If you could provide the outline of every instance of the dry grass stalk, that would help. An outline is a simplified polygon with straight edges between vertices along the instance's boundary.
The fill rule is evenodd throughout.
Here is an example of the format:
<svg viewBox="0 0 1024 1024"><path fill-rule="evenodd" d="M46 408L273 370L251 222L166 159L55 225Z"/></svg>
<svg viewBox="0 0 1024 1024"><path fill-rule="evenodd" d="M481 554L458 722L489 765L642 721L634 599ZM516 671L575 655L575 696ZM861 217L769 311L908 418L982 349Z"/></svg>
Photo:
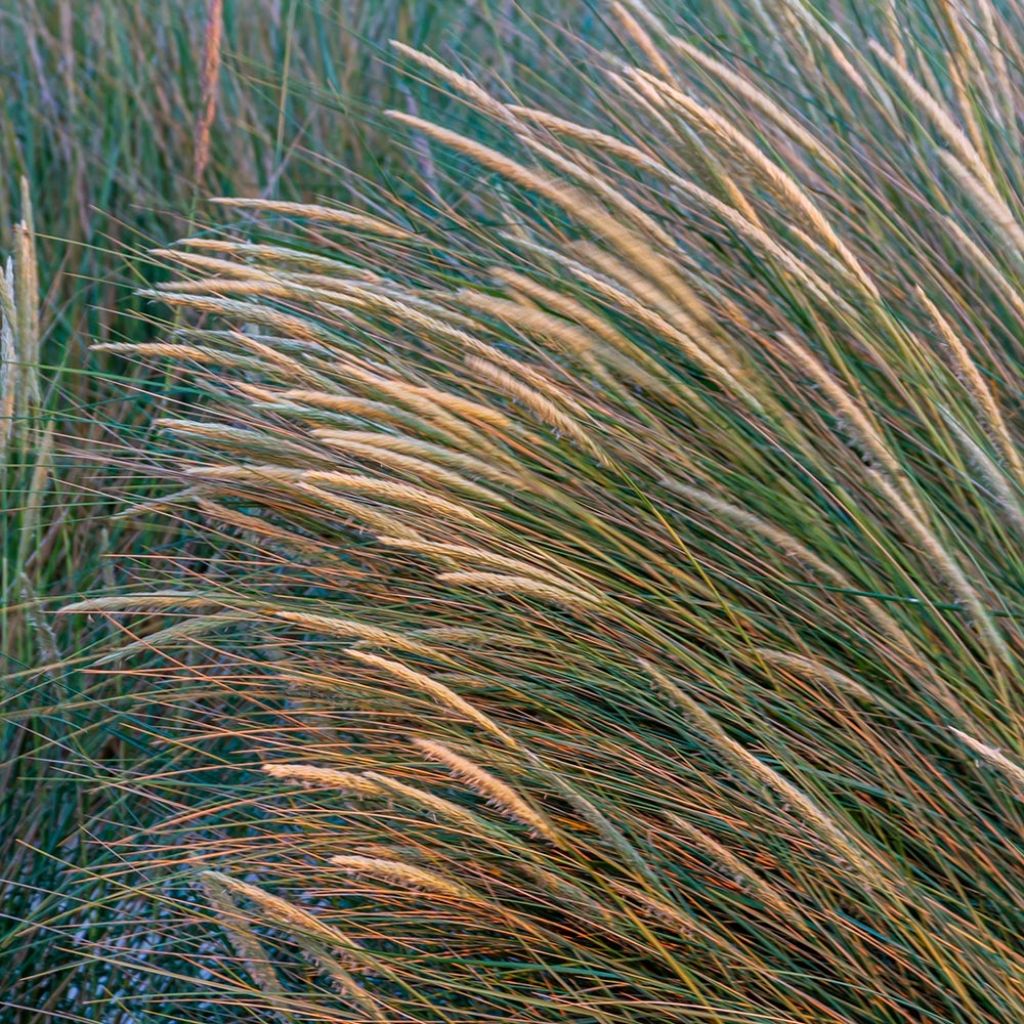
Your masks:
<svg viewBox="0 0 1024 1024"><path fill-rule="evenodd" d="M1002 412L990 387L975 363L967 347L933 302L919 288L918 298L930 314L953 358L957 373L968 392L979 414L983 419L1001 453L1011 469L1018 484L1024 487L1024 463L1008 430Z"/></svg>
<svg viewBox="0 0 1024 1024"><path fill-rule="evenodd" d="M300 217L349 229L397 239L408 239L412 237L411 233L389 222L370 216L323 205L264 199L232 197L217 197L211 201L223 206L242 209L250 209L265 213L278 213L288 216Z"/></svg>
<svg viewBox="0 0 1024 1024"><path fill-rule="evenodd" d="M920 109L924 111L958 156L993 196L998 196L998 190L987 166L979 153L965 133L961 130L947 110L895 59L875 40L869 40L870 49L896 77L911 96Z"/></svg>
<svg viewBox="0 0 1024 1024"><path fill-rule="evenodd" d="M983 742L955 728L950 730L971 750L1010 781L1018 798L1024 800L1024 768L1005 754L999 749Z"/></svg>
<svg viewBox="0 0 1024 1024"><path fill-rule="evenodd" d="M337 789L369 797L380 797L382 793L380 785L365 775L312 765L287 763L269 763L262 766L263 772L274 778L307 786Z"/></svg>
<svg viewBox="0 0 1024 1024"><path fill-rule="evenodd" d="M556 585L541 581L531 576L513 575L480 571L454 571L441 574L436 578L442 582L482 589L486 592L517 594L536 597L565 605L571 608L593 609L601 604L601 598L597 595L574 586L571 590L563 581Z"/></svg>
<svg viewBox="0 0 1024 1024"><path fill-rule="evenodd" d="M458 778L505 816L527 827L535 834L557 844L560 840L558 832L547 816L533 808L511 787L467 758L457 753L438 741L422 738L413 738L413 744L432 760L445 765Z"/></svg>
<svg viewBox="0 0 1024 1024"><path fill-rule="evenodd" d="M484 823L473 812L433 793L407 784L397 779L374 772L365 772L364 777L383 792L419 806L433 814L443 823L468 829L474 833L482 832Z"/></svg>
<svg viewBox="0 0 1024 1024"><path fill-rule="evenodd" d="M330 863L349 874L378 880L410 890L442 896L461 902L482 903L482 899L470 889L439 874L401 861L358 855L339 855L331 858Z"/></svg>
<svg viewBox="0 0 1024 1024"><path fill-rule="evenodd" d="M409 684L415 689L429 695L439 703L453 710L475 724L485 732L497 738L509 749L518 749L518 743L492 720L444 684L399 662L360 649L350 649L345 652L354 659L382 670L393 678Z"/></svg>
<svg viewBox="0 0 1024 1024"><path fill-rule="evenodd" d="M195 132L193 178L197 183L203 178L210 156L211 130L216 114L223 28L223 0L208 0L204 37L203 60L200 78L201 97Z"/></svg>
<svg viewBox="0 0 1024 1024"><path fill-rule="evenodd" d="M206 870L199 877L199 883L220 925L224 930L239 960L262 993L269 997L273 1005L283 1003L284 991L267 951L246 918L233 901L220 873ZM294 1020L291 1014L284 1014L281 1019Z"/></svg>

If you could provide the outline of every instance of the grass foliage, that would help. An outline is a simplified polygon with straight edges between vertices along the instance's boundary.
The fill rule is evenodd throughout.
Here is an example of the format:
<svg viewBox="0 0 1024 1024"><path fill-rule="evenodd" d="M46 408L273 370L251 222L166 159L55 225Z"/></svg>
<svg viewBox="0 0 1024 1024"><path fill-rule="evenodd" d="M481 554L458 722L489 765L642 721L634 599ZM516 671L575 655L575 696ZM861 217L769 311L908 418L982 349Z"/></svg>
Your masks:
<svg viewBox="0 0 1024 1024"><path fill-rule="evenodd" d="M531 1L505 11L496 0L471 5L405 0L174 0L98 0L0 0L0 271L11 257L0 372L0 433L3 445L0 516L0 1020L27 1024L73 1019L131 1024L172 1011L156 1002L157 992L181 988L175 980L128 973L102 959L80 962L109 932L111 920L132 923L131 949L145 950L162 912L135 892L111 892L102 873L123 859L118 845L127 830L145 830L166 816L166 804L138 788L136 777L176 771L189 761L191 750L161 741L162 715L134 699L138 686L110 662L88 670L99 644L110 644L112 628L105 620L57 615L58 608L82 594L125 586L169 550L187 561L203 543L175 522L116 515L127 497L138 502L151 497L137 467L158 444L153 425L169 388L179 398L190 394L188 381L161 369L154 376L88 346L154 337L139 289L167 274L147 251L190 233L210 194L263 195L310 201L340 185L361 193L367 181L390 181L402 156L400 141L380 129L379 111L394 104L412 110L427 88L390 73L389 38L446 51L460 39L497 75L532 39L524 31L544 9Z"/></svg>
<svg viewBox="0 0 1024 1024"><path fill-rule="evenodd" d="M393 52L416 96L387 115L397 177L339 184L332 203L247 194L222 201L217 222L158 255L175 277L141 295L165 320L142 340L102 340L103 357L163 368L159 436L143 452L153 525L189 540L137 558L130 583L63 609L119 633L133 709L174 756L171 767L131 766L114 781L160 809L96 876L110 899L150 898L147 923L110 913L92 962L130 972L139 1011L178 1020L833 1024L1000 1024L1024 1018L1024 736L1022 730L1024 463L1020 448L1024 293L1024 169L1017 128L1023 96L1020 12L990 3L743 3L659 6L628 0L601 7L595 28L565 39L528 18L517 69L471 71L400 42Z"/></svg>

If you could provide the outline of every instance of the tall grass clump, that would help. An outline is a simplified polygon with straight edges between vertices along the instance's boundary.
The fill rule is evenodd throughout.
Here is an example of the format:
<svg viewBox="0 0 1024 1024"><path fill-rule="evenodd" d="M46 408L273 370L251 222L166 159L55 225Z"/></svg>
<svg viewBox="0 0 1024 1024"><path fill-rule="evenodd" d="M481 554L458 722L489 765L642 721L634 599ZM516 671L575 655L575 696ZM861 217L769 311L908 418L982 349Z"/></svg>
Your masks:
<svg viewBox="0 0 1024 1024"><path fill-rule="evenodd" d="M137 777L179 772L204 756L187 745L161 740L195 711L186 699L171 712L140 701L137 675L158 658L150 651L135 655L131 679L114 658L85 671L94 644L108 640L112 623L54 613L78 595L137 583L149 564L171 555L185 571L204 564L208 544L178 519L116 515L125 498L144 502L152 494L137 467L156 446L153 423L165 398L195 397L185 371L126 365L118 355L91 354L89 344L153 338L144 299L132 292L167 273L146 251L190 233L202 197L214 193L310 202L345 181L386 180L403 156L402 143L379 112L395 104L414 111L427 85L389 73L391 37L444 53L449 35L474 48L481 66L511 82L527 26L549 5L531 0L512 8L499 0L465 4L418 0L110 0L85 4L64 0L0 0L0 274L4 299L0 360L0 957L0 1020L28 1024L71 1019L126 1024L169 1011L156 995L179 984L97 957L83 965L81 953L107 941L110 919L133 922L131 933L119 928L117 942L140 955L153 943L167 913L126 886L110 892L105 872L121 863L124 824L144 832L167 814L163 794L136 786ZM555 47L534 66L557 78L563 58ZM580 0L560 0L560 7L579 28ZM122 998L145 989L146 1006L125 1009ZM459 124L465 108L456 101L451 123Z"/></svg>
<svg viewBox="0 0 1024 1024"><path fill-rule="evenodd" d="M166 738L207 756L206 768L149 780L169 807L164 823L127 843L123 878L145 873L180 924L160 936L198 1020L716 1022L1003 1024L1024 1018L1024 800L1022 352L1024 348L1024 171L1019 144L1022 26L1018 11L989 4L778 2L659 9L627 0L601 8L613 41L580 49L576 92L527 75L514 93L403 45L395 51L410 75L465 105L457 127L424 107L390 113L419 186L313 204L223 199L220 222L163 255L181 273L148 297L173 311L173 330L117 352L186 372L203 398L167 409L160 462L170 513L208 540L209 560L200 570L171 560L158 581L68 608L104 616L128 633L127 663L157 649L164 664L139 673L137 700L193 710Z"/></svg>

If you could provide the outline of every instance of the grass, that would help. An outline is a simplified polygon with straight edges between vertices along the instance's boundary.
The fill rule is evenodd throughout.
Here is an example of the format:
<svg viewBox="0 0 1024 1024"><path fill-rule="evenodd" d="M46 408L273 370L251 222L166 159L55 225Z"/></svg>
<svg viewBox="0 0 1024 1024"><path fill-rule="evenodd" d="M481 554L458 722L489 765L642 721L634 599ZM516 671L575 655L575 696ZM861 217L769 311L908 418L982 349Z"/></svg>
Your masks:
<svg viewBox="0 0 1024 1024"><path fill-rule="evenodd" d="M181 236L208 215L207 196L224 193L306 200L392 176L396 147L375 123L374 110L415 101L420 89L389 75L388 38L445 49L458 35L497 55L516 51L516 42L499 47L500 35L536 18L538 6L523 5L506 25L491 2L450 15L443 5L404 0L384 5L304 0L287 3L225 1L216 82L204 71L212 6L205 0L174 3L104 0L85 11L65 0L0 3L0 168L0 251L36 279L18 305L39 312L15 372L30 368L39 389L16 388L17 416L3 419L13 438L4 457L0 623L4 681L0 805L0 1017L30 1024L57 1019L138 1020L140 1011L119 1002L143 981L99 960L82 964L82 951L106 935L111 920L136 920L144 932L153 907L146 900L112 895L99 872L120 859L115 842L164 818L167 805L140 792L135 777L172 769L189 755L159 740L160 721L134 701L135 684L117 665L86 671L98 644L110 642L109 624L54 614L75 595L129 585L153 558L172 550L187 561L201 542L175 524L113 516L126 501L149 498L148 485L133 482L141 453L154 445L151 421L159 415L165 388L180 397L192 392L172 371L151 377L118 358L90 352L90 345L152 337L146 304L134 291L167 274L148 252ZM33 254L18 256L18 226L31 208ZM199 129L213 98L207 157L198 160Z"/></svg>
<svg viewBox="0 0 1024 1024"><path fill-rule="evenodd" d="M419 38L390 51L391 113L370 119L388 170L340 179L327 197L236 189L210 222L191 211L186 240L153 258L172 274L136 296L148 327L92 345L146 396L145 440L114 452L140 498L118 577L53 620L103 644L88 685L115 685L142 753L89 770L145 821L110 812L106 857L85 873L92 930L78 943L85 962L39 1007L99 1020L112 976L127 1020L724 1022L1001 1024L1024 1017L1021 858L1024 757L1020 685L1024 462L1020 454L1024 170L1015 129L1022 97L1018 15L980 0L967 11L926 3L648 6L627 0L563 36L534 17L474 70ZM30 495L44 442L33 441L18 485Z"/></svg>

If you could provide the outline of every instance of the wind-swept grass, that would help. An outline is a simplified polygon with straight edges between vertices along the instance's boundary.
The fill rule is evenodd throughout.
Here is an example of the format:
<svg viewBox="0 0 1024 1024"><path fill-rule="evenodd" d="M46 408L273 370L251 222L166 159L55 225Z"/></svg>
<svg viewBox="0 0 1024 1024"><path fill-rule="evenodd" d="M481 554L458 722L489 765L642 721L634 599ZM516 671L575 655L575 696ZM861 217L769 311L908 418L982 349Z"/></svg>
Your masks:
<svg viewBox="0 0 1024 1024"><path fill-rule="evenodd" d="M0 672L3 678L0 807L0 1019L27 1024L52 1020L136 1021L163 1012L156 995L180 986L98 960L82 964L82 952L109 937L111 921L134 923L116 939L140 955L159 931L164 911L129 891L111 891L104 877L121 858L125 829L145 830L166 816L171 796L136 786L137 777L174 773L190 762L191 747L167 741L194 710L156 710L136 697L139 686L114 659L92 667L95 644L111 640L108 621L56 616L55 609L83 593L125 587L171 553L183 571L199 571L208 555L204 541L175 520L114 515L125 495L142 502L153 495L136 477L147 459L165 390L180 399L198 397L178 368L149 373L116 357L89 353L89 344L151 339L155 331L135 290L167 274L146 252L191 232L211 193L313 201L342 182L361 195L368 181L388 181L403 157L403 142L379 127L377 112L394 104L413 111L428 87L390 74L389 38L450 53L455 38L470 44L494 75L503 75L544 8L533 3L506 10L492 0L471 7L406 0L354 4L344 0L183 0L171 4L118 0L79 5L66 0L0 1L0 249L13 271L5 293L0 430L4 443L0 516ZM147 1004L125 1008L129 992Z"/></svg>
<svg viewBox="0 0 1024 1024"><path fill-rule="evenodd" d="M606 7L618 44L578 43L579 90L478 82L402 45L406 70L469 108L458 120L405 108L389 115L421 183L334 205L226 204L222 223L167 255L179 279L146 295L174 311L176 329L114 352L184 371L204 399L170 402L158 425L170 442L158 455L173 516L191 521L209 556L199 570L170 557L155 590L139 586L68 608L128 624L139 703L171 718L170 741L209 755L205 767L148 783L170 805L165 820L124 846L124 879L149 875L169 916L144 969L179 975L178 1020L653 1021L1001 1024L1024 1017L1021 685L1021 346L1023 341L1019 19L994 6L742 4L656 13L632 0ZM113 936L99 952L130 961Z"/></svg>

